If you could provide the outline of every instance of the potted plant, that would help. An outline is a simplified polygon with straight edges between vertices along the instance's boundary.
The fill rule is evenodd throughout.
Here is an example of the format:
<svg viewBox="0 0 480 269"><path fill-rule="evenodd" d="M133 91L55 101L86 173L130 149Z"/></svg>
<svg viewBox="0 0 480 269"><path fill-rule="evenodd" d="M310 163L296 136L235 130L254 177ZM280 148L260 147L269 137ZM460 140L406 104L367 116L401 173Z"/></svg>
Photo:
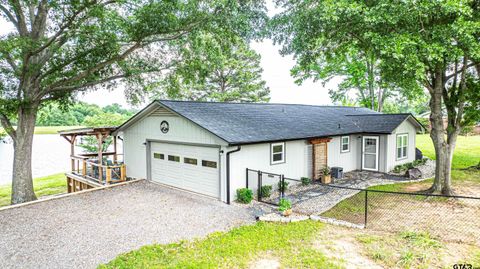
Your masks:
<svg viewBox="0 0 480 269"><path fill-rule="evenodd" d="M331 171L329 167L327 166L323 168L322 168L320 172L321 176L321 182L325 184L327 184L331 183Z"/></svg>
<svg viewBox="0 0 480 269"><path fill-rule="evenodd" d="M279 202L279 210L282 214L284 216L288 216L292 214L292 208L291 201L287 199L282 198Z"/></svg>

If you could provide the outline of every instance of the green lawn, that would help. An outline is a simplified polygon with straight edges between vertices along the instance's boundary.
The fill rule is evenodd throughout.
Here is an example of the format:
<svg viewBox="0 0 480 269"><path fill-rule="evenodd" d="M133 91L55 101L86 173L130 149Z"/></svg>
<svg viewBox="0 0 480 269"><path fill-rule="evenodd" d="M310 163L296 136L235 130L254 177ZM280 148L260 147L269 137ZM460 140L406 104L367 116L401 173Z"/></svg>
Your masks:
<svg viewBox="0 0 480 269"><path fill-rule="evenodd" d="M452 181L453 187L467 183L480 183L480 172L473 170L465 170L465 168L478 164L480 157L480 136L459 136L456 149L454 155L452 166ZM364 204L364 193L360 193L342 201L323 215L327 217L335 217L343 219L350 219L352 221L363 218ZM419 149L423 152L424 156L434 159L435 157L434 148L431 139L428 134L423 135L417 135L416 144ZM376 186L367 188L371 190L394 191L408 191L409 187L416 183L400 183L398 184L393 184ZM369 208L383 205L381 197L385 195L381 193L375 193L369 192L370 201ZM434 180L430 179L421 183L426 188L432 184ZM408 198L419 200L425 200L427 198L422 196L408 196ZM445 201L445 199L439 198L429 198L429 202L438 201Z"/></svg>
<svg viewBox="0 0 480 269"><path fill-rule="evenodd" d="M258 223L237 228L225 233L214 233L203 239L163 245L157 244L143 247L139 249L119 256L107 264L99 268L248 268L256 261L262 259L275 259L285 267L292 268L341 268L341 261L330 260L319 250L313 244L316 234L325 227L322 223L310 221L305 221L287 224L279 224L258 222Z"/></svg>
<svg viewBox="0 0 480 269"><path fill-rule="evenodd" d="M67 191L66 186L66 179L64 173L59 173L61 174L56 174L44 177L34 179L34 187L37 197L62 193L64 193ZM11 185L10 184L6 185L0 185L0 207L10 205L11 193Z"/></svg>
<svg viewBox="0 0 480 269"><path fill-rule="evenodd" d="M35 129L34 133L37 134L56 134L59 132L57 131L66 130L80 128L84 127L82 126L36 126ZM0 127L0 133L4 132L3 131L2 127L1 129Z"/></svg>
<svg viewBox="0 0 480 269"><path fill-rule="evenodd" d="M452 174L453 186L458 182L465 181L480 183L480 172L472 170L464 170L465 168L476 165L480 162L480 136L459 136L455 150L452 165ZM434 148L431 140L428 134L424 135L417 135L417 139L416 143L418 148L422 151L424 155L432 159L435 158Z"/></svg>
<svg viewBox="0 0 480 269"><path fill-rule="evenodd" d="M422 267L427 268L431 265L437 266L443 262L434 257L438 249L443 248L443 243L430 238L428 234L421 234L395 233L379 236L367 230L361 232L342 229L310 221L284 224L263 223L237 228L225 233L215 233L203 239L163 245L158 244L146 246L119 256L101 268L251 268L255 261L265 258L277 260L282 267L293 268L330 268L345 267L344 260L338 252L332 250L330 239L319 243L318 239L332 234L342 240L348 239L356 241L358 245L356 251L374 261L384 265L402 268ZM476 164L480 158L480 136L473 137L459 137L458 144L454 159L453 184L462 183L467 181L480 182L478 172L468 171L462 169ZM417 145L423 152L426 157L434 158L433 146L428 135L418 135L417 140ZM363 203L355 202L356 195L336 206L351 214L363 209ZM372 187L376 189L395 191L403 190L407 184L396 184ZM477 262L479 249L474 248L475 254L473 262ZM358 200L363 197L357 196Z"/></svg>

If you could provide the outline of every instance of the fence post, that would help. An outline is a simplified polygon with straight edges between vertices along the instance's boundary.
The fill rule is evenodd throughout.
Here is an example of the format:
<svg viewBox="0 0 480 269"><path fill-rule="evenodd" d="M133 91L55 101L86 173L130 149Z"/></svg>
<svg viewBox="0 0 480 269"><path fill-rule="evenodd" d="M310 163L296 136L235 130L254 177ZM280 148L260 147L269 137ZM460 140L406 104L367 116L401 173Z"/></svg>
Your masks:
<svg viewBox="0 0 480 269"><path fill-rule="evenodd" d="M364 225L365 229L367 227L368 211L368 190L365 190L365 214Z"/></svg>
<svg viewBox="0 0 480 269"><path fill-rule="evenodd" d="M261 201L261 194L262 178L262 173L259 169L258 174L258 183L257 196L257 200L260 201Z"/></svg>
<svg viewBox="0 0 480 269"><path fill-rule="evenodd" d="M249 172L248 174L249 170L250 169L246 168L246 187L248 190L249 184Z"/></svg>

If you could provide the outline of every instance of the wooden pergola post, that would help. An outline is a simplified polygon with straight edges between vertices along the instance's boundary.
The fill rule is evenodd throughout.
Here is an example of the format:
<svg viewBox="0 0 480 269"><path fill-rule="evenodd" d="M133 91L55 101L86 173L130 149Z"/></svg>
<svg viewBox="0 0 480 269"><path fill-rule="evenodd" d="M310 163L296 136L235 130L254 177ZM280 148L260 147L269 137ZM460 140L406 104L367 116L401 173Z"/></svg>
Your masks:
<svg viewBox="0 0 480 269"><path fill-rule="evenodd" d="M114 153L113 157L114 163L117 163L117 136L115 135L114 134L113 139Z"/></svg>
<svg viewBox="0 0 480 269"><path fill-rule="evenodd" d="M104 135L101 133L97 133L96 136L98 144L98 162L99 178L99 182L102 182L103 176L103 171L102 167L103 163L103 145Z"/></svg>

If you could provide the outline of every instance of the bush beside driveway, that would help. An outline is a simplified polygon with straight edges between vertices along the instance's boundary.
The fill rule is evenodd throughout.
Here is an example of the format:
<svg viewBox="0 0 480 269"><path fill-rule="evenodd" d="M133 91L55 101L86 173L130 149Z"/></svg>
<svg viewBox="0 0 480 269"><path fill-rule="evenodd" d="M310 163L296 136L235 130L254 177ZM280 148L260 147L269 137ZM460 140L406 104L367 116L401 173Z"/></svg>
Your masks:
<svg viewBox="0 0 480 269"><path fill-rule="evenodd" d="M116 256L148 244L158 243L162 244L204 236L212 232L226 230L236 226L254 222L254 218L248 209L228 205L212 199L175 190L144 181L81 194L7 210L0 211L0 268L93 268L112 259Z"/></svg>

